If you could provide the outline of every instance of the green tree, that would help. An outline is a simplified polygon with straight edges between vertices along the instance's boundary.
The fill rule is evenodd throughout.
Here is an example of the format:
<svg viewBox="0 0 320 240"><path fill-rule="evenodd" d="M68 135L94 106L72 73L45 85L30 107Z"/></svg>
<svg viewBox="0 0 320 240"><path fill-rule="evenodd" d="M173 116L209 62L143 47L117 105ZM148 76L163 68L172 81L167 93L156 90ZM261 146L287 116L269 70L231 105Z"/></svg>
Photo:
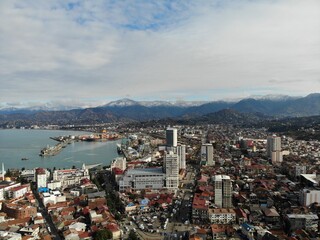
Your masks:
<svg viewBox="0 0 320 240"><path fill-rule="evenodd" d="M105 240L112 239L113 235L111 231L106 229L102 229L102 230L97 231L94 237L94 240Z"/></svg>
<svg viewBox="0 0 320 240"><path fill-rule="evenodd" d="M132 230L130 232L127 240L138 240L139 239L136 233Z"/></svg>
<svg viewBox="0 0 320 240"><path fill-rule="evenodd" d="M5 177L12 177L12 173L11 173L10 169L8 169L5 174ZM3 178L3 180L4 180L4 179Z"/></svg>

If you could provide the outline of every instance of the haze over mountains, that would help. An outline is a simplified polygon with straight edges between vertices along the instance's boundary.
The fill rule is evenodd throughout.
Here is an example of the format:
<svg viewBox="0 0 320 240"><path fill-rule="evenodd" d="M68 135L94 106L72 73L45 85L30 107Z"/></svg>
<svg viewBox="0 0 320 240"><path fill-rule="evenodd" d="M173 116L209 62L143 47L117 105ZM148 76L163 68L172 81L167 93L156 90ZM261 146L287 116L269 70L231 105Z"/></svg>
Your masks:
<svg viewBox="0 0 320 240"><path fill-rule="evenodd" d="M103 106L88 108L81 108L68 110L66 106L60 110L51 111L50 108L34 109L4 109L0 110L0 124L8 123L13 121L64 124L89 123L95 123L121 121L143 121L169 118L188 119L198 118L205 115L204 119L210 118L214 118L213 113L227 109L232 111L223 112L223 117L228 118L227 114L232 114L237 117L240 114L246 113L246 115L241 115L241 119L249 114L255 114L256 116L289 117L311 116L320 115L320 93L314 93L304 97L276 96L268 96L243 99L239 101L225 101L203 102L198 101L188 102L150 101L136 101L129 99L123 99L111 102Z"/></svg>

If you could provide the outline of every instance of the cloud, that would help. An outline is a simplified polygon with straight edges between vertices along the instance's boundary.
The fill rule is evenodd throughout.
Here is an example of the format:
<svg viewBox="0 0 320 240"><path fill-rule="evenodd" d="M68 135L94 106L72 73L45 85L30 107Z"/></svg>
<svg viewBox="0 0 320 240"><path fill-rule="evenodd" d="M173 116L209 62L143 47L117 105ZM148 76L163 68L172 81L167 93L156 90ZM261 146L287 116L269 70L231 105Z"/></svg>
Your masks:
<svg viewBox="0 0 320 240"><path fill-rule="evenodd" d="M282 93L286 94L303 95L320 89L319 81L320 65L320 2L316 0L297 1L272 0L254 1L130 1L33 1L0 1L0 8L0 102L29 101L58 101L62 99L69 99L77 101L104 101L127 96L139 99L192 99L207 100L263 94Z"/></svg>

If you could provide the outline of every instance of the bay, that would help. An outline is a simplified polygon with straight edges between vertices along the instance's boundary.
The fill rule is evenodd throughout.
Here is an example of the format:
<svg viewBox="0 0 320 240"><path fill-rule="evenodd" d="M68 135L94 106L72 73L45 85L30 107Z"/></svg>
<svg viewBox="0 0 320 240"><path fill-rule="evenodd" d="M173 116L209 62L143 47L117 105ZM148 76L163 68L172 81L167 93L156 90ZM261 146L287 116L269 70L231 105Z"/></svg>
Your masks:
<svg viewBox="0 0 320 240"><path fill-rule="evenodd" d="M48 145L52 146L59 143L49 138L51 137L88 134L90 133L75 131L47 130L12 129L6 129L4 130L0 130L0 164L4 163L5 169L15 168L18 169L24 168L31 169L38 167L49 168L61 168L81 167L84 163L88 165L91 164L96 164L109 165L114 158L118 156L116 144L122 141L112 141L78 142L74 142L70 144L55 156L45 157L39 156L40 150ZM20 160L23 158L27 158L29 160Z"/></svg>

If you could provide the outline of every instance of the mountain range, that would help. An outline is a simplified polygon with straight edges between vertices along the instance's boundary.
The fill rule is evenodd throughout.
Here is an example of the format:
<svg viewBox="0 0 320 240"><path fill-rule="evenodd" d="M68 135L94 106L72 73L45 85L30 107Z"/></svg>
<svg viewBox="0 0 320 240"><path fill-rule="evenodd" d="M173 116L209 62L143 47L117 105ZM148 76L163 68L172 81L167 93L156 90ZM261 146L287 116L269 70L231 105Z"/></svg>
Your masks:
<svg viewBox="0 0 320 240"><path fill-rule="evenodd" d="M111 102L105 105L97 107L55 111L36 109L4 109L0 110L0 125L10 124L14 123L20 125L28 125L32 123L43 124L89 124L106 122L127 121L144 121L171 118L188 120L189 119L198 119L205 122L215 117L211 114L219 111L222 115L221 118L227 119L229 115L240 117L251 116L261 117L266 116L279 118L284 117L290 117L313 116L320 115L320 93L314 93L303 97L275 96L271 96L248 98L237 101L225 101L203 102L198 101L190 102L149 101L135 101L127 98ZM233 111L221 111L227 109Z"/></svg>

